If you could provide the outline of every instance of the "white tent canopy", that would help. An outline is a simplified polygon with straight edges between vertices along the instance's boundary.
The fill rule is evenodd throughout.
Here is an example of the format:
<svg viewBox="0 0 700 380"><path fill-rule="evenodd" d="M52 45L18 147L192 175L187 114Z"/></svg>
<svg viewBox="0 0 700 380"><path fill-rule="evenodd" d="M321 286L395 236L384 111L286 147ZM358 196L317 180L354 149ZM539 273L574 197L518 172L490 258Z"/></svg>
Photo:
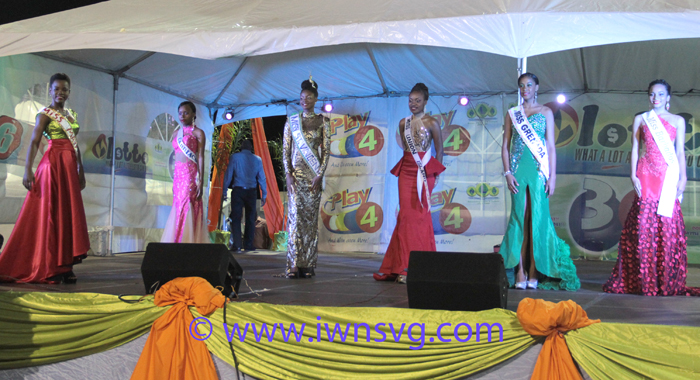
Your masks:
<svg viewBox="0 0 700 380"><path fill-rule="evenodd" d="M404 111L401 99L417 81L429 85L433 111L449 110L455 101L439 97L465 94L485 100L487 95L514 94L520 58L527 58L527 69L541 77L540 93L642 93L651 79L664 78L673 85L674 95L695 95L700 87L700 61L695 56L700 47L700 0L646 1L608 1L552 0L511 2L495 0L475 1L358 0L348 2L308 0L304 1L150 0L114 0L0 26L0 57L15 70L30 65L23 77L7 73L2 78L33 83L70 64L102 73L86 82L79 96L95 95L94 117L95 137L101 132L132 143L144 138L156 112L172 112L183 97L214 110L234 107L236 120L289 113L299 93L299 83L311 74L319 84L321 99L341 100L340 113L375 111L385 133L391 133ZM92 224L157 230L170 210L164 199L154 198L153 186L167 186L112 173L111 178L93 174L95 188L102 187L102 194L118 197L113 201L93 200L103 208L95 212ZM462 126L484 136L481 148L488 152L489 170L481 165L480 173L498 174L500 165L497 135L502 121L500 117L488 122L488 129L460 114ZM133 204L140 195L144 215L120 215L120 207ZM605 95L579 101L604 105L610 98ZM487 100L501 112L510 99ZM385 156L385 161L394 161L398 153L392 144ZM209 117L199 119L209 136L212 130ZM388 178L385 198L392 199L394 186ZM18 193L12 202L17 210L21 204ZM493 214L505 220L506 209ZM629 102L624 104L625 115L633 109ZM491 178L467 178L476 181L497 181ZM386 175L386 171L376 169L371 175ZM13 99L23 95L13 89ZM387 202L387 213L396 206ZM497 240L496 234L482 246ZM151 239L142 233L140 242ZM375 196L385 191L378 187Z"/></svg>

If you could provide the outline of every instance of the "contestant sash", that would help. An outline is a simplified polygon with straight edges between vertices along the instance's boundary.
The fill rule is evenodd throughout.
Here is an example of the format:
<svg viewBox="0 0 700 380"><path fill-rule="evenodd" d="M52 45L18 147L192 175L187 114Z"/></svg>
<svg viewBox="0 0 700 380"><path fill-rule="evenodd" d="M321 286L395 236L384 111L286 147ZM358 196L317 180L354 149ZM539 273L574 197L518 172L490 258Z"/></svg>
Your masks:
<svg viewBox="0 0 700 380"><path fill-rule="evenodd" d="M513 126L540 165L540 170L548 181L550 173L549 169L548 152L546 146L536 133L527 118L523 106L512 107L509 111Z"/></svg>
<svg viewBox="0 0 700 380"><path fill-rule="evenodd" d="M184 155L190 160L195 163L197 163L197 158L194 152L192 152L189 148L184 142L184 126L179 129L176 140L178 145L178 146Z"/></svg>
<svg viewBox="0 0 700 380"><path fill-rule="evenodd" d="M316 176L321 176L321 165L317 156L309 145L302 132L301 117L301 113L296 113L289 117L289 123L292 136L296 147L307 164L313 171Z"/></svg>
<svg viewBox="0 0 700 380"><path fill-rule="evenodd" d="M59 124L66 134L74 149L77 155L78 149L77 139L69 122L67 118L60 113L55 110L48 107L44 107L40 112L46 115L55 121Z"/></svg>
<svg viewBox="0 0 700 380"><path fill-rule="evenodd" d="M665 175L660 196L657 214L668 217L672 217L675 202L679 177L679 166L674 144L658 116L653 109L641 115L652 135L655 142L668 166ZM682 200L682 195L677 199Z"/></svg>
<svg viewBox="0 0 700 380"><path fill-rule="evenodd" d="M421 159L417 151L413 137L411 127L411 115L405 119L404 136L406 140L409 150L413 157L418 167L417 183L417 187L419 202L421 205L421 209L423 206L422 201L423 187L425 187L428 199L430 198L430 192L427 180L427 175L425 169L425 167L428 163L431 157L430 151L424 153L424 157Z"/></svg>

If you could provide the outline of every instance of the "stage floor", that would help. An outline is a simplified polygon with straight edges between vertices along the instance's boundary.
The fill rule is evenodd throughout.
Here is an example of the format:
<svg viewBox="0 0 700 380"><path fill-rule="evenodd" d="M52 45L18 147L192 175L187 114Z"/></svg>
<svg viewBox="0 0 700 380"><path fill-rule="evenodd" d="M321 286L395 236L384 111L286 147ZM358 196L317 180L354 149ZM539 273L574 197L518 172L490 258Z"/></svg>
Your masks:
<svg viewBox="0 0 700 380"><path fill-rule="evenodd" d="M274 276L283 273L286 258L283 252L261 251L234 255L243 268L245 282L241 284L239 301L295 305L408 308L406 285L388 282L373 281L372 273L379 268L383 255L359 253L320 253L315 279L289 279ZM612 270L613 262L587 261L575 261L583 288L576 292L533 290L508 290L508 309L515 311L520 300L526 297L539 298L554 302L571 299L578 303L587 311L589 318L610 322L700 326L700 297L648 297L632 295L616 295L603 293L600 288ZM111 294L145 294L140 272L140 267L144 252L102 257L90 256L74 270L78 278L78 284L71 285L0 284L0 291L10 291L93 292ZM691 265L688 269L688 286L700 286L700 265Z"/></svg>

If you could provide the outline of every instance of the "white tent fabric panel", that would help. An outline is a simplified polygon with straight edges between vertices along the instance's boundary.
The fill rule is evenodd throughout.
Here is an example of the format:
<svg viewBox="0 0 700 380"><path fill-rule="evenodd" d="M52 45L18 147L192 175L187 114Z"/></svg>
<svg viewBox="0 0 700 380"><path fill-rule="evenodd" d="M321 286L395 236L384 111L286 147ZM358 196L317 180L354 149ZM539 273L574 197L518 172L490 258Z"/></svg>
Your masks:
<svg viewBox="0 0 700 380"><path fill-rule="evenodd" d="M320 98L352 95L365 96L382 93L382 87L370 58L364 46L356 45L332 46L253 57L249 58L240 75L222 98L223 103L245 104L250 103L267 103L274 99L298 99L301 82L312 75L319 84Z"/></svg>
<svg viewBox="0 0 700 380"><path fill-rule="evenodd" d="M181 0L176 3L168 0L137 1L133 0L114 0L89 6L0 26L0 56L40 51L94 48L111 48L152 51L209 59L237 55L258 55L313 47L363 42L424 45L460 48L494 53L514 57L525 57L582 47L613 43L660 39L700 37L700 2L696 0L634 1L539 0L512 2L489 0L473 2L398 0L379 2L371 0L359 0L351 2L315 0L269 1ZM70 31L56 32L52 27L70 20Z"/></svg>
<svg viewBox="0 0 700 380"><path fill-rule="evenodd" d="M584 50L584 56L589 88L607 91L614 90L629 91L646 90L649 82L657 78L663 78L672 84L672 91L681 93L700 88L700 61L697 57L700 46L700 41L696 39L683 39L667 41L650 41L628 44L620 44L592 47ZM695 27L700 30L700 23Z"/></svg>
<svg viewBox="0 0 700 380"><path fill-rule="evenodd" d="M475 93L512 90L513 86L511 78L517 75L517 59L487 53L457 49L407 45L373 45L372 48L389 91L408 92L416 82L424 82L429 88L431 92L440 93L452 93L461 91Z"/></svg>
<svg viewBox="0 0 700 380"><path fill-rule="evenodd" d="M134 67L128 71L128 75L151 83L160 83L169 88L175 88L179 91L205 103L212 103L243 62L243 58L235 57L213 60L206 60L156 53Z"/></svg>

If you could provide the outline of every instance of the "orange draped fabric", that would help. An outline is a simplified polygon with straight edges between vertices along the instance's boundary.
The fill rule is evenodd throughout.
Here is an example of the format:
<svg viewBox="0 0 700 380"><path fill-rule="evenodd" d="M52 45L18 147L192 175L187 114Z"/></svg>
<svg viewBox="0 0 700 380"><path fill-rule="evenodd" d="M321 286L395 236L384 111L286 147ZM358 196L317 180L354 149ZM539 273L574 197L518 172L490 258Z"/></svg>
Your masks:
<svg viewBox="0 0 700 380"><path fill-rule="evenodd" d="M270 238L274 240L275 233L284 229L284 209L277 184L276 177L272 163L262 122L262 118L254 118L251 124L255 152L262 160L265 173L268 193L267 200L264 208L267 225Z"/></svg>
<svg viewBox="0 0 700 380"><path fill-rule="evenodd" d="M229 123L221 126L217 148L219 153L213 169L208 204L208 231L211 232L217 229L221 212L223 189L223 183L229 161L230 152L227 148L228 144L232 139L232 134L233 124Z"/></svg>
<svg viewBox="0 0 700 380"><path fill-rule="evenodd" d="M519 304L517 311L517 316L524 330L531 335L546 337L531 378L556 380L563 379L578 379L582 378L575 365L568 349L564 336L565 332L587 326L601 321L588 319L587 314L578 304L571 300L554 303L538 299L525 298Z"/></svg>
<svg viewBox="0 0 700 380"><path fill-rule="evenodd" d="M223 307L227 299L207 281L199 277L188 277L186 278L177 278L163 285L155 294L155 305L160 306L174 305L153 323L149 336L131 378L135 380L151 380L158 379L183 380L218 379L214 364L205 342L194 339L190 334L190 324L194 319L188 307L196 306L199 313L203 315L211 314L215 309Z"/></svg>

